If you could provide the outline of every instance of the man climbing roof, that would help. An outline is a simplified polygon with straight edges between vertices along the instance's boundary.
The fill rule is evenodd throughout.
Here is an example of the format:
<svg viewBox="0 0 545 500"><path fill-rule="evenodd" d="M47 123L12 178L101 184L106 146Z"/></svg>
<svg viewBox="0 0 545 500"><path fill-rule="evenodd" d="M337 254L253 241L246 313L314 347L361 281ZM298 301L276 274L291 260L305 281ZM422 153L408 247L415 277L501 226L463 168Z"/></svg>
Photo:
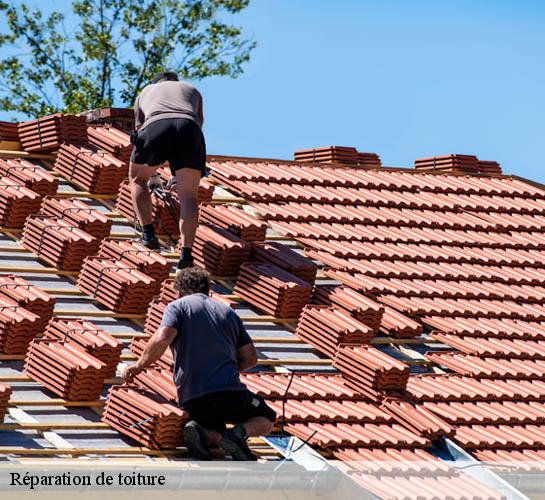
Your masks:
<svg viewBox="0 0 545 500"><path fill-rule="evenodd" d="M157 74L152 83L144 88L136 100L134 107L136 131L133 135L134 149L131 158L129 173L134 208L142 229L141 243L151 249L159 249L159 244L154 231L151 196L148 184L162 184L157 173L158 168L168 161L172 174L176 179L177 192L180 203L180 222L181 252L178 268L190 267L194 264L191 251L198 222L198 191L200 178L205 175L206 155L205 141L201 128L204 122L202 96L193 85L178 80L178 74L171 72L162 72Z"/></svg>

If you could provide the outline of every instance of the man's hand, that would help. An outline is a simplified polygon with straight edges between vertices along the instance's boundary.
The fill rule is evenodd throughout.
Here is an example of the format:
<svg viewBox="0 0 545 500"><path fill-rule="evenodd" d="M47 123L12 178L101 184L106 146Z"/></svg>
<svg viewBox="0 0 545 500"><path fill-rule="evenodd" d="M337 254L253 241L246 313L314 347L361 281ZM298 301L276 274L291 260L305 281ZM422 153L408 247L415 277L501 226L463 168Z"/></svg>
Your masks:
<svg viewBox="0 0 545 500"><path fill-rule="evenodd" d="M134 377L143 371L143 369L137 364L139 363L135 363L135 364L127 366L125 368L122 374L122 376L123 380L127 383L132 383L134 379Z"/></svg>

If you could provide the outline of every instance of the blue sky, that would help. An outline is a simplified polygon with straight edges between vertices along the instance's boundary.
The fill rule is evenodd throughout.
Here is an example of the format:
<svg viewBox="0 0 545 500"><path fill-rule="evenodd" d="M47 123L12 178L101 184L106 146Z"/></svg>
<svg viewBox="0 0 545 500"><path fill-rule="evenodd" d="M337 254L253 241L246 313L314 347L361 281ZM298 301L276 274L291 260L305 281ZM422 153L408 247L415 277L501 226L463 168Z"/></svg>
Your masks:
<svg viewBox="0 0 545 500"><path fill-rule="evenodd" d="M197 82L205 98L205 130L209 153L288 158L295 149L328 145L343 145L378 153L385 165L410 166L415 157L451 153L477 154L480 158L498 160L506 172L545 182L545 170L541 165L545 112L545 2L526 0L423 1L419 0L254 0L245 12L232 19L259 43L243 76L235 80L220 78Z"/></svg>

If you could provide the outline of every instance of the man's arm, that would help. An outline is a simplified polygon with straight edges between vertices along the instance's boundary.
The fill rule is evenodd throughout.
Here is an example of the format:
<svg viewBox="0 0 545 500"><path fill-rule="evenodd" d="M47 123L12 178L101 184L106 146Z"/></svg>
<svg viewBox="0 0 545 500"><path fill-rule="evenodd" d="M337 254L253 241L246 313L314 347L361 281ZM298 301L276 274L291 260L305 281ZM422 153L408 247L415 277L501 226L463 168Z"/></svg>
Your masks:
<svg viewBox="0 0 545 500"><path fill-rule="evenodd" d="M252 341L250 343L238 348L236 352L238 368L239 372L243 372L256 366L258 360L257 356L257 352Z"/></svg>
<svg viewBox="0 0 545 500"><path fill-rule="evenodd" d="M203 128L202 127L204 123L203 104L203 101L202 96L199 92L199 100L198 113L197 113L201 128Z"/></svg>
<svg viewBox="0 0 545 500"><path fill-rule="evenodd" d="M140 107L140 96L139 94L134 104L135 126L135 130L139 130L142 126L145 120L145 116Z"/></svg>
<svg viewBox="0 0 545 500"><path fill-rule="evenodd" d="M136 363L127 367L123 373L123 379L128 383L132 382L133 378L160 358L176 336L177 330L170 327L162 326L151 338L147 343L144 351Z"/></svg>

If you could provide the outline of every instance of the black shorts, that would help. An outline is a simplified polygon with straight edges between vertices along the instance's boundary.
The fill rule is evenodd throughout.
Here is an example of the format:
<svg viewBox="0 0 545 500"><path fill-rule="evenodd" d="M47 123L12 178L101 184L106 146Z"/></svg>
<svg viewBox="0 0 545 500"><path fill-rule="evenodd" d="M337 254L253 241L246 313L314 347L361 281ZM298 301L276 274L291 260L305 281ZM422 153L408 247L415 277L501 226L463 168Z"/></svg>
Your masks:
<svg viewBox="0 0 545 500"><path fill-rule="evenodd" d="M138 132L138 136L131 157L131 161L138 164L146 164L150 166L156 166L168 161L173 176L178 169L189 168L200 170L203 177L206 172L206 148L203 134L199 126L193 120L186 118L166 118L151 123Z"/></svg>
<svg viewBox="0 0 545 500"><path fill-rule="evenodd" d="M190 418L196 421L205 428L223 433L226 427L225 423L239 424L255 417L264 417L273 422L276 420L276 412L270 408L261 397L254 394L248 390L231 390L212 393L195 399L190 400L183 404L182 408L189 413Z"/></svg>

